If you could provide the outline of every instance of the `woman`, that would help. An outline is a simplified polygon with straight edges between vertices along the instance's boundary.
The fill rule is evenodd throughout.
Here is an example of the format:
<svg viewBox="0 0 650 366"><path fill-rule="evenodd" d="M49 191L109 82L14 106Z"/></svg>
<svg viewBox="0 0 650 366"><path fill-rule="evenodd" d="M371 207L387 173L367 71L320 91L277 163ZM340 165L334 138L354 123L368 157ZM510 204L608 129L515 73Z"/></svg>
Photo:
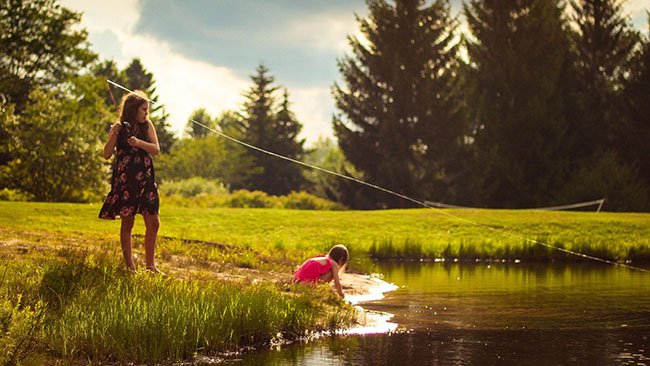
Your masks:
<svg viewBox="0 0 650 366"><path fill-rule="evenodd" d="M128 269L134 273L137 269L132 257L132 240L131 236L136 213L143 216L146 229L145 236L145 257L147 270L157 273L161 273L155 266L154 257L157 235L160 226L159 215L159 197L155 177L152 156L159 154L160 150L155 128L148 118L149 101L143 92L138 91L128 94L122 99L120 121L111 127L108 140L105 145L103 155L105 159L109 159L116 150L116 157L113 163L111 182L111 190L107 196L98 217L105 219L114 219L118 216L121 220L120 239L124 258Z"/></svg>

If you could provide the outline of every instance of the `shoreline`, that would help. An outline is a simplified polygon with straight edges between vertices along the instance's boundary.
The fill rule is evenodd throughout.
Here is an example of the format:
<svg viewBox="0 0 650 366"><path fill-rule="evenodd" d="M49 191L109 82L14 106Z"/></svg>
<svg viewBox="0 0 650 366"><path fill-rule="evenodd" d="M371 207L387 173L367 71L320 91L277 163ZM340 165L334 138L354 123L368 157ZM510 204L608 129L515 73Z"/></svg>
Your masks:
<svg viewBox="0 0 650 366"><path fill-rule="evenodd" d="M363 307L363 303L373 301L381 300L385 293L396 290L398 287L372 275L368 275L352 273L346 273L341 276L341 283L345 296L345 300L354 306L357 311L357 324L350 328L337 331L336 334L349 335L361 335L390 333L397 329L398 324L390 321L393 318L394 314L369 310Z"/></svg>

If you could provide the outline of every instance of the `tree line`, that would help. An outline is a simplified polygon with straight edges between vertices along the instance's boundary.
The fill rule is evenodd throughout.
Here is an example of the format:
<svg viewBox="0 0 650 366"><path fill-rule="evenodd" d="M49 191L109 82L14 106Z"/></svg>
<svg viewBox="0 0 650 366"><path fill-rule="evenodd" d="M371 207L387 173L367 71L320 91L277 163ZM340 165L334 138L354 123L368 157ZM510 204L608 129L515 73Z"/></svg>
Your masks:
<svg viewBox="0 0 650 366"><path fill-rule="evenodd" d="M232 190L245 189L280 195L302 190L360 209L414 207L411 202L256 151L220 137L215 130L254 146L355 177L414 198L469 206L518 208L561 204L607 197L608 210L650 211L650 52L648 35L633 29L617 0L577 0L566 3L558 0L472 0L462 5L468 31L462 32L459 17L453 17L447 0L367 0L369 16L357 18L363 38L348 37L352 52L337 60L342 79L331 90L338 110L332 120L337 142L323 138L311 149L298 137L302 126L291 109L290 92L278 86L270 72L262 63L254 72L240 108L213 116L198 107L189 118L182 138L171 133L164 104L154 103L150 115L159 136L162 153L156 161L160 182L200 177L217 180ZM98 152L106 139L107 128L117 119L105 79L110 79L133 90L145 90L154 101L158 101L153 74L136 58L121 71L112 60L100 60L86 43L87 33L75 26L82 16L59 5L56 0L4 1L0 6L2 37L0 41L0 189L26 199L53 201L86 201L100 199L105 192L108 165ZM114 97L118 103L124 91L112 88Z"/></svg>
<svg viewBox="0 0 650 366"><path fill-rule="evenodd" d="M471 0L462 5L468 33L459 33L459 20L451 15L449 1L400 0L396 1L368 0L369 17L358 20L364 39L349 37L353 53L338 60L343 82L334 86L334 96L340 112L334 118L334 128L340 146L346 157L368 180L397 192L423 200L438 201L468 206L513 208L536 207L606 198L608 210L647 211L650 207L650 53L648 36L635 30L623 13L621 1L612 0L527 0ZM409 207L413 204L377 191L361 190L356 206Z"/></svg>

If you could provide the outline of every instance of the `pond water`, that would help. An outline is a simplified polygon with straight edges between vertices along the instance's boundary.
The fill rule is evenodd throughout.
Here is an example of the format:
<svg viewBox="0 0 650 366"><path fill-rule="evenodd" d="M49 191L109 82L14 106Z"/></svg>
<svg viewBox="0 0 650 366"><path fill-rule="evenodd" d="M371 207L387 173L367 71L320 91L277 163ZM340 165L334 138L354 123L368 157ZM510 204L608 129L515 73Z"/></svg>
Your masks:
<svg viewBox="0 0 650 366"><path fill-rule="evenodd" d="M375 265L372 271L384 274L384 280L395 284L399 289L385 294L383 299L361 304L368 310L394 314L390 321L396 324L397 330L386 334L336 335L307 342L290 344L279 349L255 351L224 363L236 365L392 365L493 364L530 365L585 364L650 365L650 273L599 264L546 264L482 263L478 264L420 263L413 264L394 263Z"/></svg>

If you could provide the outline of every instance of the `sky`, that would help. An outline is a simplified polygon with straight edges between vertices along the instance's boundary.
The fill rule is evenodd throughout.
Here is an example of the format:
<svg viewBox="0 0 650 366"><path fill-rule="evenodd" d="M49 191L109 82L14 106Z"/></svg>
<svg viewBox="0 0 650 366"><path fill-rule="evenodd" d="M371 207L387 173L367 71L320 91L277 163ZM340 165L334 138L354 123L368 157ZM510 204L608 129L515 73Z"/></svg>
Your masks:
<svg viewBox="0 0 650 366"><path fill-rule="evenodd" d="M244 99L241 95L253 85L250 78L259 64L264 64L275 79L274 85L288 90L291 107L303 127L300 137L306 139L307 147L322 137L334 138L332 128L332 116L336 111L331 93L332 85L342 80L336 62L350 52L347 36L360 36L355 15L367 17L367 8L364 0L116 0L110 1L88 0L62 0L61 5L84 14L80 25L87 30L91 48L102 60L113 59L121 69L138 56L147 70L153 73L160 101L169 113L172 130L180 136L192 111L203 107L214 117L226 110L237 110ZM646 10L650 8L647 0L627 0L624 4L625 13L637 29L647 30ZM460 15L461 0L451 0L452 15Z"/></svg>

